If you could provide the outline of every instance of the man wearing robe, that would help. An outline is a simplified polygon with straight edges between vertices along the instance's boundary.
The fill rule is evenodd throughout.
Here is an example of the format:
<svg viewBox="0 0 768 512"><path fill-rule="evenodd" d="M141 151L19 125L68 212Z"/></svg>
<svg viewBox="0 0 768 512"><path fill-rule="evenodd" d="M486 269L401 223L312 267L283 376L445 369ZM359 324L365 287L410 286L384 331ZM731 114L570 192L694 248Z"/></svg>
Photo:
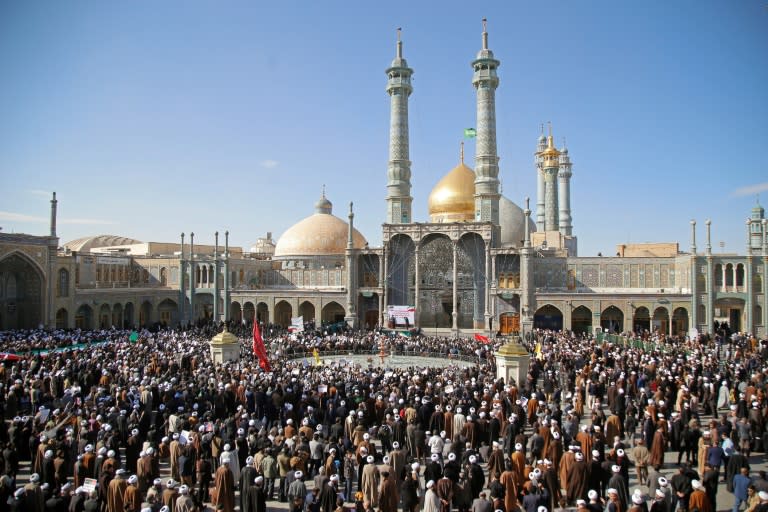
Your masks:
<svg viewBox="0 0 768 512"><path fill-rule="evenodd" d="M566 484L568 504L575 504L577 499L582 499L586 500L588 489L588 471L589 467L584 459L584 455L580 452L575 453L575 461L571 466L568 474Z"/></svg>
<svg viewBox="0 0 768 512"><path fill-rule="evenodd" d="M374 508L378 506L378 492L380 477L378 468L374 463L374 457L370 454L366 459L366 463L362 472L361 485L361 489L367 502Z"/></svg>
<svg viewBox="0 0 768 512"><path fill-rule="evenodd" d="M125 491L128 486L128 484L125 478L125 471L121 469L116 472L116 476L110 482L107 489L107 510L110 512L124 512L124 499Z"/></svg>
<svg viewBox="0 0 768 512"><path fill-rule="evenodd" d="M503 472L505 467L504 462L504 454L498 442L494 440L492 444L493 448L488 460L488 465L489 475L499 475Z"/></svg>
<svg viewBox="0 0 768 512"><path fill-rule="evenodd" d="M395 480L390 476L389 472L384 471L381 474L382 479L380 489L379 510L382 512L397 512L399 501L399 496Z"/></svg>
<svg viewBox="0 0 768 512"><path fill-rule="evenodd" d="M516 477L510 462L507 462L505 469L499 480L504 489L504 502L506 511L512 511L518 508L517 495Z"/></svg>
<svg viewBox="0 0 768 512"><path fill-rule="evenodd" d="M653 441L650 452L650 456L647 463L654 466L657 465L662 466L664 462L665 444L665 438L663 433L659 428L654 432Z"/></svg>
<svg viewBox="0 0 768 512"><path fill-rule="evenodd" d="M127 481L127 485L123 495L123 504L125 512L137 512L140 510L141 502L141 496L137 486L138 482L138 478L136 475L132 475Z"/></svg>
<svg viewBox="0 0 768 512"><path fill-rule="evenodd" d="M436 493L440 501L440 512L449 512L451 511L453 495L453 482L445 476L435 484L436 489Z"/></svg>
<svg viewBox="0 0 768 512"><path fill-rule="evenodd" d="M698 510L698 512L713 512L711 503L704 490L703 485L699 480L692 480L691 483L693 490L689 498L688 505L688 510Z"/></svg>
<svg viewBox="0 0 768 512"><path fill-rule="evenodd" d="M222 453L221 466L216 470L214 478L215 494L214 507L220 507L225 512L234 512L235 508L235 483L234 476L230 468L230 456L224 457Z"/></svg>

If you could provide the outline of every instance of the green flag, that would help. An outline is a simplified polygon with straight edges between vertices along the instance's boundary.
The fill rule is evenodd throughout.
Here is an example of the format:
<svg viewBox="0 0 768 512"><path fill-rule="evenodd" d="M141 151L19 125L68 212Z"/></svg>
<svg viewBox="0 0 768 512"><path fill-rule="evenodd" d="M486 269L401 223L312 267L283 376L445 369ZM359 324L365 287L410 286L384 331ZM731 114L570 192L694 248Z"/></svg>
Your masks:
<svg viewBox="0 0 768 512"><path fill-rule="evenodd" d="M464 131L464 137L467 138L472 138L476 137L477 133L475 128L465 128Z"/></svg>
<svg viewBox="0 0 768 512"><path fill-rule="evenodd" d="M129 337L129 341L133 343L137 342L139 338L138 332L132 331Z"/></svg>

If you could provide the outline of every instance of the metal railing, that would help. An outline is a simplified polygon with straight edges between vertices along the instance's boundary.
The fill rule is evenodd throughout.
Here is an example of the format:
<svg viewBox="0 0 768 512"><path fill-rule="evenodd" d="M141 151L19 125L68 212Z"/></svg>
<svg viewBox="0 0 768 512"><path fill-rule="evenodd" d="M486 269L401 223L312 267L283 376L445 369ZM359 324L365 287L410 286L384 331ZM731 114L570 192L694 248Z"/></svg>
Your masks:
<svg viewBox="0 0 768 512"><path fill-rule="evenodd" d="M385 358L389 358L390 356L419 357L454 360L475 363L483 361L477 355L457 354L452 354L449 352L439 352L415 350L387 350ZM368 356L375 363L380 356L378 347L370 348L356 348L347 349L339 349L318 351L319 358L349 355L361 355ZM286 351L280 350L281 356L288 360L301 360L306 358L309 362L314 359L314 355L312 351Z"/></svg>

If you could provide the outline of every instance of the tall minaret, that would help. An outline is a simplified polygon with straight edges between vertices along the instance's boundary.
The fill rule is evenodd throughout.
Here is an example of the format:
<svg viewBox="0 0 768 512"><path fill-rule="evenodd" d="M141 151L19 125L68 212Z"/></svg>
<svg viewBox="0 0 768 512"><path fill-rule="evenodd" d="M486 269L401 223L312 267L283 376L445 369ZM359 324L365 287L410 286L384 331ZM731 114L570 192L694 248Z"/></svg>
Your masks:
<svg viewBox="0 0 768 512"><path fill-rule="evenodd" d="M545 183L543 165L543 159L541 155L546 148L546 137L544 133L544 126L542 122L540 135L538 139L537 148L535 155L535 163L537 175L537 191L536 214L536 230L543 233L545 226L545 201L544 197L545 191Z"/></svg>
<svg viewBox="0 0 768 512"><path fill-rule="evenodd" d="M412 222L412 216L411 175L409 155L408 98L412 92L411 79L413 72L403 57L402 44L400 37L401 29L397 28L397 45L396 56L391 65L386 71L388 78L386 90L390 96L391 111L387 193L387 224L400 224Z"/></svg>
<svg viewBox="0 0 768 512"><path fill-rule="evenodd" d="M472 65L474 72L472 82L477 91L477 114L475 168L475 221L488 222L499 224L499 182L498 177L499 171L496 138L495 93L499 83L497 72L500 62L494 58L492 51L488 49L488 36L485 17L483 20L482 47Z"/></svg>
<svg viewBox="0 0 768 512"><path fill-rule="evenodd" d="M550 124L547 140L547 147L540 155L543 161L542 165L543 167L545 187L544 192L545 206L544 210L545 214L545 231L557 231L559 228L559 218L558 184L557 184L559 165L559 151L555 148Z"/></svg>
<svg viewBox="0 0 768 512"><path fill-rule="evenodd" d="M354 231L354 220L353 203L349 202L348 227L348 236L347 247L345 252L346 260L347 296L346 295L347 305L347 314L345 317L345 321L350 328L356 328L358 323L357 318L355 301L357 285L356 281L357 269L355 263L357 251L355 250L353 237Z"/></svg>
<svg viewBox="0 0 768 512"><path fill-rule="evenodd" d="M562 148L560 151L559 163L558 184L559 216L559 230L562 235L567 236L572 236L572 220L570 204L570 181L572 174L572 164L569 157L567 148L564 139Z"/></svg>

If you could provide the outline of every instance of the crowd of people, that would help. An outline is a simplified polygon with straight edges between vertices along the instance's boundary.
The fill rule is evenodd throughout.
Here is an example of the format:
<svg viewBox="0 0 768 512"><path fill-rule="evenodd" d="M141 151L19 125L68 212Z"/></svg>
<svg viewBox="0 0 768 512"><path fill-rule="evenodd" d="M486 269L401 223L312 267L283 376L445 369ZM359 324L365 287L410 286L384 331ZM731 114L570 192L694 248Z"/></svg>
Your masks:
<svg viewBox="0 0 768 512"><path fill-rule="evenodd" d="M241 361L213 365L207 344L218 328L205 326L187 329L72 331L16 331L0 333L0 407L6 420L0 428L0 511L192 512L206 510L263 512L281 502L292 512L382 511L427 512L547 512L566 507L595 512L715 512L720 481L734 497L734 511L768 512L768 479L750 468L750 460L768 447L766 380L768 346L750 336L737 335L654 345L652 350L603 343L591 336L541 330L522 340L530 354L529 374L521 383L497 378L493 354L503 340L452 339L418 335L394 337L375 332L295 333L262 329L272 358L270 373L264 373L250 353L249 326L231 328L244 339ZM475 364L458 367L446 356L441 367L388 367L388 360L375 358L365 365L322 358L324 354L339 350L470 356ZM316 351L321 362L297 356Z"/></svg>

